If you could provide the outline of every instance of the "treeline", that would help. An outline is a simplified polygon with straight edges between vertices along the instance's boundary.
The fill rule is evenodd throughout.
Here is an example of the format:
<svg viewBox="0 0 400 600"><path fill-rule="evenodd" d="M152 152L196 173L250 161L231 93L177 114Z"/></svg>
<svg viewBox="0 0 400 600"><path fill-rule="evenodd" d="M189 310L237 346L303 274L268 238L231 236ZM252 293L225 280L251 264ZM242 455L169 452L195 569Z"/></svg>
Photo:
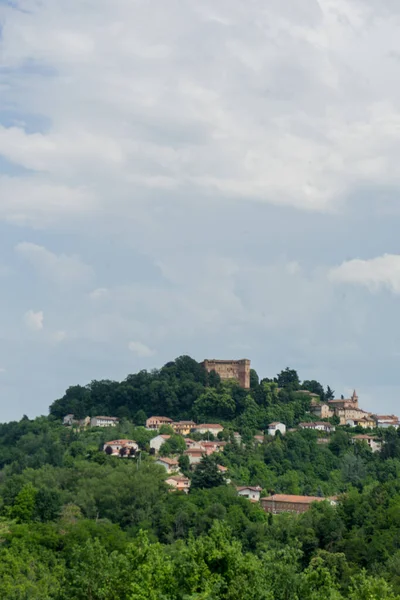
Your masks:
<svg viewBox="0 0 400 600"><path fill-rule="evenodd" d="M195 489L188 495L168 492L163 469L147 458L139 467L137 462L102 455L102 460L80 455L72 459L69 466L57 467L48 464L38 469L25 469L19 474L6 467L1 484L0 597L4 600L77 600L89 598L93 600L240 600L244 598L278 600L398 599L400 592L399 566L400 562L400 482L393 471L385 483L366 483L358 488L349 485L337 508L321 502L303 515L267 515L257 505L237 496L232 486L223 485L209 489Z"/></svg>
<svg viewBox="0 0 400 600"><path fill-rule="evenodd" d="M306 389L324 399L333 397L333 392L328 386L326 391L318 381L305 381L301 383L296 371L288 368L272 379L265 378L260 381L256 371L251 371L251 390L243 390L235 381L222 382L215 372L207 373L200 363L188 356L182 356L160 368L151 372L144 371L130 375L122 382L105 380L92 382L86 386L73 386L68 388L64 396L53 403L50 408L50 415L60 419L70 412L77 418L99 415L110 415L131 420L138 425L143 425L147 417L153 415L163 415L173 419L218 420L225 422L231 422L239 429L264 429L270 421L281 420L290 427L307 416L310 404L310 396L298 392Z"/></svg>
<svg viewBox="0 0 400 600"><path fill-rule="evenodd" d="M272 380L261 380L252 372L251 390L244 391L232 382L221 383L215 374L207 375L198 363L183 356L156 372L132 375L123 382L94 382L87 387L69 388L65 396L53 404L50 416L0 425L0 596L1 600L281 600L400 600L400 433L392 428L381 432L382 452L373 453L365 442L354 440L354 431L341 427L326 441L320 433L308 430L294 431L259 442L253 434L275 419L291 424L307 418L310 397L298 391L305 388L323 398L334 393L317 382L300 382L296 372L287 368ZM207 458L196 472L184 469L193 482L189 495L169 491L165 472L150 455L149 440L155 434L142 427L145 417L156 412L177 419L192 418L223 422L227 427L222 435L227 442L223 452ZM321 501L303 515L268 515L257 505L237 496L235 485L260 485L265 495L272 493L306 494L324 497L337 494L340 500L337 508ZM70 412L83 416L105 413L121 417L119 426L112 429L90 428L83 430L61 426L61 417ZM136 439L142 452L132 457L107 456L102 447L111 438ZM184 447L172 437L169 451L180 454ZM216 465L226 466L231 484L226 484ZM232 432L240 430L243 443L239 445Z"/></svg>

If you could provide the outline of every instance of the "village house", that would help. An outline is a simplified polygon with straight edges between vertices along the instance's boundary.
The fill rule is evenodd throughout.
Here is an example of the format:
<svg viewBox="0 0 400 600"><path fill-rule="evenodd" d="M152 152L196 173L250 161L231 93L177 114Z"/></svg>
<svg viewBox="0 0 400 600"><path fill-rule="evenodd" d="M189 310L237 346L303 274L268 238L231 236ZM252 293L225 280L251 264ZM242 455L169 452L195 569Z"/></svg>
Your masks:
<svg viewBox="0 0 400 600"><path fill-rule="evenodd" d="M201 443L201 447L205 452L208 455L214 454L212 453L223 451L224 447L225 447L227 442L223 441L216 440L214 441L202 441Z"/></svg>
<svg viewBox="0 0 400 600"><path fill-rule="evenodd" d="M240 486L236 488L239 497L240 496L246 498L253 502L259 502L262 489L261 487L257 486Z"/></svg>
<svg viewBox="0 0 400 600"><path fill-rule="evenodd" d="M146 429L153 430L157 430L163 425L170 425L174 422L170 418L161 416L152 416L146 420Z"/></svg>
<svg viewBox="0 0 400 600"><path fill-rule="evenodd" d="M178 422L174 422L170 423L171 426L176 434L182 435L184 436L189 434L196 425L196 423L192 421L180 421Z"/></svg>
<svg viewBox="0 0 400 600"><path fill-rule="evenodd" d="M185 437L184 439L186 446L186 448L189 448L197 444L200 444L200 442L197 442L191 439L192 438Z"/></svg>
<svg viewBox="0 0 400 600"><path fill-rule="evenodd" d="M255 444L263 444L265 440L264 435L256 435L253 437Z"/></svg>
<svg viewBox="0 0 400 600"><path fill-rule="evenodd" d="M150 448L154 450L155 454L158 454L162 445L172 436L165 434L159 434L150 440L149 444Z"/></svg>
<svg viewBox="0 0 400 600"><path fill-rule="evenodd" d="M108 453L107 448L111 448L112 452L111 455L116 456L128 457L132 452L132 451L136 452L139 448L138 444L134 440L124 439L115 440L106 442L103 446L103 451Z"/></svg>
<svg viewBox="0 0 400 600"><path fill-rule="evenodd" d="M175 476L171 476L166 479L166 483L171 487L171 491L181 491L187 494L189 493L190 487L191 482L189 478L182 476L177 475Z"/></svg>
<svg viewBox="0 0 400 600"><path fill-rule="evenodd" d="M240 445L242 442L242 437L240 433L238 432L234 432L233 435L233 437L236 443Z"/></svg>
<svg viewBox="0 0 400 600"><path fill-rule="evenodd" d="M278 422L273 422L268 425L268 435L273 436L275 436L278 431L283 435L286 433L286 425L282 423Z"/></svg>
<svg viewBox="0 0 400 600"><path fill-rule="evenodd" d="M376 427L380 428L384 428L393 427L398 428L399 426L399 419L397 416L393 415L373 415L376 425Z"/></svg>
<svg viewBox="0 0 400 600"><path fill-rule="evenodd" d="M277 514L285 512L293 512L298 514L308 511L313 502L320 502L326 500L332 505L336 505L336 500L333 498L324 498L312 496L286 495L287 494L276 494L261 499L261 506L267 513Z"/></svg>
<svg viewBox="0 0 400 600"><path fill-rule="evenodd" d="M358 441L367 443L367 444L373 452L381 451L382 443L376 436L372 436L364 434L359 434L361 435L357 435L353 436L352 441L354 443Z"/></svg>
<svg viewBox="0 0 400 600"><path fill-rule="evenodd" d="M224 427L222 425L218 424L201 424L197 425L194 425L196 426L192 428L195 433L205 434L210 433L214 435L215 436L219 433L223 431Z"/></svg>
<svg viewBox="0 0 400 600"><path fill-rule="evenodd" d="M75 419L73 414L67 414L63 419L63 425L66 426L73 426L82 427L84 428L90 425L90 417L85 417L81 419Z"/></svg>
<svg viewBox="0 0 400 600"><path fill-rule="evenodd" d="M322 422L308 422L300 423L299 426L302 429L310 429L318 431L322 431L328 433L334 432L335 431L335 427L328 422L324 422L320 421Z"/></svg>
<svg viewBox="0 0 400 600"><path fill-rule="evenodd" d="M328 404L324 402L322 403L318 401L312 401L311 404L310 408L310 412L316 417L320 419L325 419L330 418L334 416L334 411L330 408Z"/></svg>
<svg viewBox="0 0 400 600"><path fill-rule="evenodd" d="M179 472L179 464L177 459L166 457L158 457L155 462L160 465L164 467L168 474L169 473L175 473Z"/></svg>
<svg viewBox="0 0 400 600"><path fill-rule="evenodd" d="M188 456L190 465L192 465L200 463L202 459L206 454L206 453L205 449L201 447L202 448L190 448L184 451L184 455Z"/></svg>
<svg viewBox="0 0 400 600"><path fill-rule="evenodd" d="M118 425L119 423L119 419L115 417L103 416L96 416L91 418L91 427L114 427Z"/></svg>
<svg viewBox="0 0 400 600"><path fill-rule="evenodd" d="M363 428L364 429L372 428L372 429L376 427L376 421L369 415L371 414L364 411L360 411L360 412L365 413L361 417L353 419L354 426L359 426ZM346 424L350 424L348 423L346 422Z"/></svg>
<svg viewBox="0 0 400 600"><path fill-rule="evenodd" d="M221 465L217 465L218 471L223 475L225 483L228 484L232 483L231 482L230 478L228 476L228 468Z"/></svg>

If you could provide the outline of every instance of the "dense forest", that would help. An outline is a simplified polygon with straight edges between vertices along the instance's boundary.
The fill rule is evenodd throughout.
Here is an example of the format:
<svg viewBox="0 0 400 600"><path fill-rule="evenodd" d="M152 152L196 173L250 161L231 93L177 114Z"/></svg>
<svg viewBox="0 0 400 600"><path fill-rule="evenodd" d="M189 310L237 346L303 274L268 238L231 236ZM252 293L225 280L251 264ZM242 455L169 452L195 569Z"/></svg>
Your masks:
<svg viewBox="0 0 400 600"><path fill-rule="evenodd" d="M276 378L260 380L253 371L250 390L245 391L232 382L221 382L214 372L209 375L190 357L181 357L157 371L129 375L124 382L95 381L85 387L75 385L50 406L50 416L0 425L0 599L5 600L306 600L361 600L400 599L400 436L394 428L375 433L383 439L382 451L373 453L365 443L353 440L354 431L341 426L322 444L319 432L297 429L259 443L253 438L273 420L281 420L291 427L308 418L310 397L300 391L308 390L329 399L333 392L316 381L301 382L295 370L285 369ZM223 423L226 445L222 454L205 458L195 472L182 462L182 469L193 480L189 494L168 491L165 470L150 456L149 441L154 434L143 427L146 417L156 413L176 419L192 418ZM322 501L302 515L271 515L236 493L235 485L261 485L266 496L270 492L340 497L336 507ZM114 429L62 427L62 417L68 412L80 417L102 414L119 416L120 424ZM103 446L110 437L136 439L142 452L124 459L104 453ZM216 462L228 468L230 485L218 474ZM237 443L232 432L240 431L243 443ZM180 452L178 441L165 451Z"/></svg>

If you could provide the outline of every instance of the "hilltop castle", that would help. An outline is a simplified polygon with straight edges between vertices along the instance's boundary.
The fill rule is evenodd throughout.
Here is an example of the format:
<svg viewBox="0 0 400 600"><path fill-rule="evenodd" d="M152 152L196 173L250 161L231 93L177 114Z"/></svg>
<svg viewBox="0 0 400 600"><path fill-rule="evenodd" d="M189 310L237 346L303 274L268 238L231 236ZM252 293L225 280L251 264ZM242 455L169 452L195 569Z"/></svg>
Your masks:
<svg viewBox="0 0 400 600"><path fill-rule="evenodd" d="M220 376L221 380L233 379L238 381L239 385L245 389L250 389L250 359L232 360L227 360L205 359L202 364L207 371L208 372L215 371Z"/></svg>

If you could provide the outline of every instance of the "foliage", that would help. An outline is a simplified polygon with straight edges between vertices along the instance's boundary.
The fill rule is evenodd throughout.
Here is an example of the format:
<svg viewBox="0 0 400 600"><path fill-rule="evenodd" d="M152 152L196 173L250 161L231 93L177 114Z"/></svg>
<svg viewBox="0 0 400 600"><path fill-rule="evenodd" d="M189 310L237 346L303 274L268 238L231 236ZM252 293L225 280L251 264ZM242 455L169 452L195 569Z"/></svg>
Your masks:
<svg viewBox="0 0 400 600"><path fill-rule="evenodd" d="M392 428L382 432L383 450L375 454L364 444L353 443L351 430L339 427L326 444L319 432L295 431L256 444L253 435L265 430L270 421L281 420L290 428L302 420L310 419L310 397L304 390L318 394L323 401L333 396L332 390L311 379L301 382L295 369L285 369L274 379L261 379L252 370L250 390L243 390L234 381L222 382L216 373L207 374L199 363L184 355L156 371L131 374L123 382L93 381L88 386L72 386L51 407L50 416L0 425L0 598L6 600L248 600L400 600L400 433ZM204 457L194 470L190 468L183 438L166 429L171 434L161 451L178 457L180 470L191 478L190 494L172 492L165 483L166 473L149 454L149 440L155 435L142 426L152 413L176 419L203 418L210 422L221 422L226 428L219 437L227 442L222 453ZM260 485L266 492L338 496L338 506L318 501L304 514L267 515L260 507L237 495L235 485ZM111 432L101 429L64 428L60 419L71 411L78 419L87 415L104 414L120 416L120 424L112 431L112 438L133 438L139 445L141 458L122 458L103 451ZM232 484L227 486L217 464L226 466ZM240 431L242 443L236 441L232 432Z"/></svg>

